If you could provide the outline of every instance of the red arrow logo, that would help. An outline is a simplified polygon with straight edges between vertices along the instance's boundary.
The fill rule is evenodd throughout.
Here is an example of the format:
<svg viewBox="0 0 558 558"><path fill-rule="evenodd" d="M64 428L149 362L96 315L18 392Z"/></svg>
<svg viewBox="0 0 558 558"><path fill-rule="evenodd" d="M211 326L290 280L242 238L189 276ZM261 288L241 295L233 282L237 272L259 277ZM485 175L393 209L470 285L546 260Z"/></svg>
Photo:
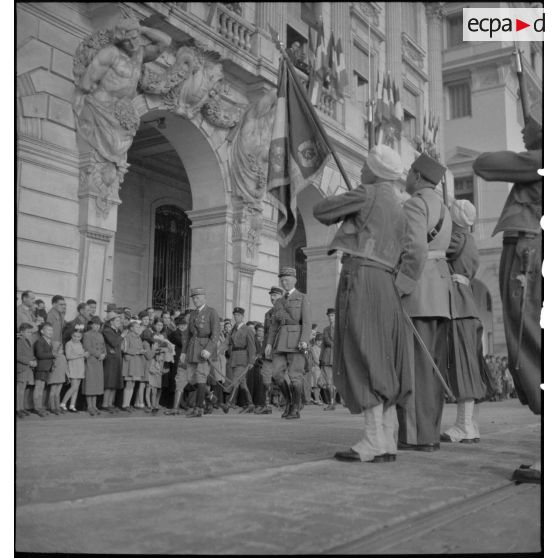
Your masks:
<svg viewBox="0 0 558 558"><path fill-rule="evenodd" d="M521 20L516 18L516 32L524 29L531 26L531 25Z"/></svg>

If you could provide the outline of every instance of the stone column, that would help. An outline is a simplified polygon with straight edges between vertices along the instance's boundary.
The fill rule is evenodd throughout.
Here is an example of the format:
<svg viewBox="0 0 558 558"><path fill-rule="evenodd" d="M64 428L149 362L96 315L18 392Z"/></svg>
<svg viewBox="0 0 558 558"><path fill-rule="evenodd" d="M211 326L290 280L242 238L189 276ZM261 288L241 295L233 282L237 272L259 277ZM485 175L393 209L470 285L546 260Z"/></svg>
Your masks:
<svg viewBox="0 0 558 558"><path fill-rule="evenodd" d="M440 128L438 134L437 146L442 162L445 160L444 147L444 141L445 119L443 89L442 58L443 39L442 24L445 13L442 2L430 2L426 4L426 10L428 37L428 64L429 86L429 94L430 108L433 112L440 120Z"/></svg>
<svg viewBox="0 0 558 558"><path fill-rule="evenodd" d="M217 310L222 317L224 315L225 307L227 282L228 246L229 233L232 222L232 214L226 205L213 208L188 211L187 215L191 221L191 233L192 237L190 275L190 287L196 287L200 286L206 288L208 304Z"/></svg>
<svg viewBox="0 0 558 558"><path fill-rule="evenodd" d="M262 219L261 210L247 204L243 204L236 207L233 214L232 231L232 254L234 274L233 279L233 306L240 306L246 309L249 316L251 315L252 291L254 275L258 268L259 258L260 234L262 226Z"/></svg>
<svg viewBox="0 0 558 558"><path fill-rule="evenodd" d="M401 86L401 76L402 54L401 40L402 28L402 6L401 2L387 2L385 5L386 13L385 17L386 23L386 70L390 72L392 78L399 87Z"/></svg>
<svg viewBox="0 0 558 558"><path fill-rule="evenodd" d="M328 256L327 253L328 246L311 246L303 249L307 259L307 290L311 305L312 321L318 324L318 329L321 330L328 324L326 313L327 307L334 307L341 264L340 263L340 254Z"/></svg>
<svg viewBox="0 0 558 558"><path fill-rule="evenodd" d="M80 254L78 282L78 295L80 302L91 298L97 301L100 315L104 312L107 304L113 302L114 240L117 227L117 214L118 206L121 202L118 193L118 184L109 191L100 180L100 176L103 171L103 164L96 161L93 152L82 152L80 159L80 179L78 192L79 206Z"/></svg>

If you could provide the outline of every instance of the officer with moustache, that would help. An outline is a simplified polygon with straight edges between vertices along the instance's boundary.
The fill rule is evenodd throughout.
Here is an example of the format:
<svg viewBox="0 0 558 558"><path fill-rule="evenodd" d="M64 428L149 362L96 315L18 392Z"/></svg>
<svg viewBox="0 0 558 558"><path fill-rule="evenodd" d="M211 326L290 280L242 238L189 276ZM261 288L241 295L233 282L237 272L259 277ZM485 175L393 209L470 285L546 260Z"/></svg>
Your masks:
<svg viewBox="0 0 558 558"><path fill-rule="evenodd" d="M273 378L278 385L287 403L281 418L294 419L299 419L302 400L303 376L305 369L306 358L304 353L308 348L311 331L311 320L310 305L307 295L296 289L296 270L291 267L284 267L280 270L279 277L286 294L274 303L274 313L265 351L265 357L270 359L273 351L272 368Z"/></svg>
<svg viewBox="0 0 558 558"><path fill-rule="evenodd" d="M217 345L219 340L220 328L219 316L216 310L208 306L206 302L206 292L204 288L199 287L191 290L191 296L195 309L190 315L188 327L184 334L183 351L180 361L186 363L188 381L192 386L196 386L196 400L195 409L185 415L188 417L202 417L205 399L207 379L210 371L210 359L217 359Z"/></svg>

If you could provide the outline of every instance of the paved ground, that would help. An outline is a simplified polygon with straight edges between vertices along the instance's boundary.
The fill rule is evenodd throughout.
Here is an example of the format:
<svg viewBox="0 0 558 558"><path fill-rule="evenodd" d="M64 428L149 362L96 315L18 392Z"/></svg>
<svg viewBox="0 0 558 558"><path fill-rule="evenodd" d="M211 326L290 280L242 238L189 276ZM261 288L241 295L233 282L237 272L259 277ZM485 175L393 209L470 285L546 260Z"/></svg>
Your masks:
<svg viewBox="0 0 558 558"><path fill-rule="evenodd" d="M402 451L394 464L341 463L330 458L334 452L355 442L360 436L362 416L351 416L345 408L327 414L317 407L305 408L301 421L281 421L277 413L269 416L215 414L198 419L137 414L95 417L86 415L24 419L17 422L16 499L16 547L19 551L125 553L227 553L231 554L527 552L540 551L540 486L513 484L508 477L518 464L531 462L539 450L540 420L515 400L481 405L481 444L444 444L441 451L429 454ZM448 405L444 414L444 426L454 421L455 405Z"/></svg>

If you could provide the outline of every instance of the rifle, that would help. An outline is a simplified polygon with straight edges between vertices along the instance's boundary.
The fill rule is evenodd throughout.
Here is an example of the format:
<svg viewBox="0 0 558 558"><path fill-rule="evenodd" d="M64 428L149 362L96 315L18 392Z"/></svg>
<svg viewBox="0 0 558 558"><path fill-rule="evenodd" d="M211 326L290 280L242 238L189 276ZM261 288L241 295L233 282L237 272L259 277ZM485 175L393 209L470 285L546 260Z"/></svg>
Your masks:
<svg viewBox="0 0 558 558"><path fill-rule="evenodd" d="M519 86L519 93L524 121L525 124L530 116L529 111L528 98L528 94L524 75L523 71L522 56L521 52L518 47L517 42L515 42L515 47L514 52L516 59L516 70Z"/></svg>

